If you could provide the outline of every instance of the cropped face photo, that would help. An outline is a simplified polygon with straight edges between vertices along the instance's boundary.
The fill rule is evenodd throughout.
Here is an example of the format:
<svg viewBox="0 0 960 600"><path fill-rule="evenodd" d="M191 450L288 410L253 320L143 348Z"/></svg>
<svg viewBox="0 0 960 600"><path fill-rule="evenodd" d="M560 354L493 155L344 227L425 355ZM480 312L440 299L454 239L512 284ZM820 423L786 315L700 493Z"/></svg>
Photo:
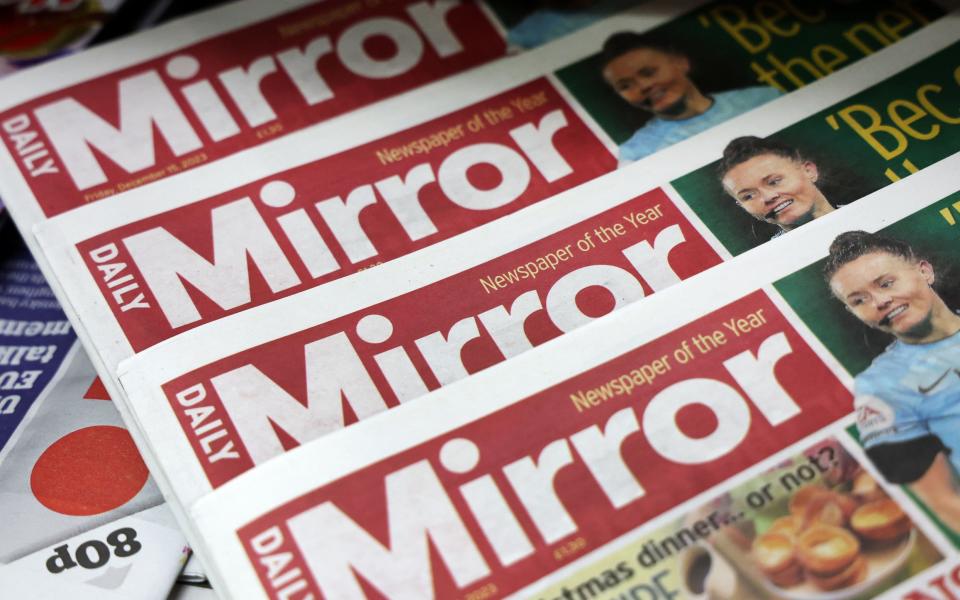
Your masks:
<svg viewBox="0 0 960 600"><path fill-rule="evenodd" d="M726 192L735 199L742 208L755 217L772 224L789 227L800 225L815 218L814 212L821 194L816 185L818 174L817 166L809 161L799 161L773 153L753 157L731 168L722 178L722 184Z"/></svg>
<svg viewBox="0 0 960 600"><path fill-rule="evenodd" d="M687 58L650 48L638 48L628 51L608 63L603 71L604 79L624 100L633 106L657 114L671 115L683 113L686 109L686 96L695 89L688 76L690 64Z"/></svg>
<svg viewBox="0 0 960 600"><path fill-rule="evenodd" d="M938 296L932 287L934 275L931 265L925 261L912 262L886 252L870 252L840 267L830 280L832 291L847 306L848 310L869 326L892 334L898 337L920 337L929 326Z"/></svg>

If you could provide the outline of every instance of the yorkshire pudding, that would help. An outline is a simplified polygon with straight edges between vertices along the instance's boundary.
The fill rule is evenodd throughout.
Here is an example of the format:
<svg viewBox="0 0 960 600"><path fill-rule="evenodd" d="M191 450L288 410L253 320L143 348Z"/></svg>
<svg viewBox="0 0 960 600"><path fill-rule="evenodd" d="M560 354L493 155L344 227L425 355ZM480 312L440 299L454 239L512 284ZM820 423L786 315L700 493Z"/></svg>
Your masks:
<svg viewBox="0 0 960 600"><path fill-rule="evenodd" d="M755 539L753 543L752 552L754 559L760 570L769 576L782 572L794 565L796 561L795 550L795 543L791 535L778 532L772 532L768 531Z"/></svg>
<svg viewBox="0 0 960 600"><path fill-rule="evenodd" d="M775 519L766 533L779 533L793 537L794 537L800 533L803 524L802 519L794 515L789 515Z"/></svg>
<svg viewBox="0 0 960 600"><path fill-rule="evenodd" d="M831 492L821 486L814 484L810 484L802 487L791 496L789 503L789 512L793 515L803 518L807 515L808 509L816 499L822 499L831 496Z"/></svg>
<svg viewBox="0 0 960 600"><path fill-rule="evenodd" d="M846 523L847 519L844 509L834 496L830 495L823 495L812 500L806 505L805 524L810 525L819 523L820 524L836 526L842 526Z"/></svg>
<svg viewBox="0 0 960 600"><path fill-rule="evenodd" d="M799 562L794 562L792 565L777 573L768 575L769 580L774 584L781 588L789 588L801 584L805 579L805 573L802 566Z"/></svg>
<svg viewBox="0 0 960 600"><path fill-rule="evenodd" d="M860 555L848 566L836 574L823 576L812 573L808 574L811 582L820 589L826 591L836 590L854 585L864 580L866 576L868 566L866 560Z"/></svg>
<svg viewBox="0 0 960 600"><path fill-rule="evenodd" d="M844 526L858 506L857 502L853 497L832 491L824 490L812 493L801 504L790 509L801 511L802 516L801 529L805 529L807 526L818 523L837 526Z"/></svg>
<svg viewBox="0 0 960 600"><path fill-rule="evenodd" d="M852 486L851 494L863 503L881 499L886 497L885 493L874 478L868 472L862 471L855 476Z"/></svg>
<svg viewBox="0 0 960 600"><path fill-rule="evenodd" d="M860 543L854 535L845 529L829 525L817 524L808 529L799 536L796 549L798 558L805 568L813 574L824 576L836 574L846 568L858 557L860 550Z"/></svg>
<svg viewBox="0 0 960 600"><path fill-rule="evenodd" d="M850 524L852 529L859 535L865 539L873 541L890 541L902 536L910 530L911 524L907 516L895 502L889 499L880 499L863 505L854 512Z"/></svg>

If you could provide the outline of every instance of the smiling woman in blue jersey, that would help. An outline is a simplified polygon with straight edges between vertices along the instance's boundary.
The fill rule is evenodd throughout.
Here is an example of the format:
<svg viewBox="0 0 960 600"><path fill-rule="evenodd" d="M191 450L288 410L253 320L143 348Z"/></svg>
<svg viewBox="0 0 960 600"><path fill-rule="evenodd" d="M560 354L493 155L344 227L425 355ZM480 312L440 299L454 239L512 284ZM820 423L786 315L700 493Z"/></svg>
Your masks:
<svg viewBox="0 0 960 600"><path fill-rule="evenodd" d="M957 475L960 471L960 316L953 312L934 287L937 277L932 263L918 256L911 246L903 241L861 231L853 231L839 235L831 245L824 273L833 294L864 324L892 335L895 339L855 380L855 404L861 441L874 464L890 483L906 484L954 531L960 532L960 496L957 485Z"/></svg>
<svg viewBox="0 0 960 600"><path fill-rule="evenodd" d="M780 96L778 90L765 86L754 86L706 95L691 78L691 60L687 55L668 42L657 39L653 35L622 32L613 35L604 44L602 56L602 74L607 83L629 104L653 115L648 121L619 147L619 160L621 165L630 163L692 136Z"/></svg>

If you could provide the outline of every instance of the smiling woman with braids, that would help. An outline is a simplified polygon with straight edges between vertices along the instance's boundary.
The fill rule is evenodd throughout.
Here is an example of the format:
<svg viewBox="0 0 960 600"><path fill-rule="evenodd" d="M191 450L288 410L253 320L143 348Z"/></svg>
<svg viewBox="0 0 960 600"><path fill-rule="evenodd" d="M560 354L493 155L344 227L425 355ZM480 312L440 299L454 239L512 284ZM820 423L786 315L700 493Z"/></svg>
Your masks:
<svg viewBox="0 0 960 600"><path fill-rule="evenodd" d="M847 310L868 326L892 335L896 339L855 380L855 404L860 437L869 457L889 482L908 485L948 526L960 533L960 497L956 477L960 470L960 316L953 312L935 288L937 276L931 263L917 255L913 248L903 241L861 231L840 234L832 243L824 269L825 278L834 296L843 302Z"/></svg>

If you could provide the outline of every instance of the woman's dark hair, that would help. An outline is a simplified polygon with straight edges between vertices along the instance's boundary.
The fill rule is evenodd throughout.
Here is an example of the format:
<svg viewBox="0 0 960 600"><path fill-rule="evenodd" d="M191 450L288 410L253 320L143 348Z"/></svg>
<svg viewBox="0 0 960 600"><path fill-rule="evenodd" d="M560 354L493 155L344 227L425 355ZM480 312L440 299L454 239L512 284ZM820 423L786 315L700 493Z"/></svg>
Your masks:
<svg viewBox="0 0 960 600"><path fill-rule="evenodd" d="M918 248L903 240L879 234L862 231L849 231L838 235L831 244L823 268L824 278L828 285L830 280L841 267L871 252L884 252L911 262L926 260L933 267L935 279L933 287L948 306L954 310L960 309L960 288L953 265L957 255L937 252L928 252L922 248Z"/></svg>
<svg viewBox="0 0 960 600"><path fill-rule="evenodd" d="M611 34L604 44L601 55L601 65L604 67L617 58L633 50L640 49L652 49L667 54L682 56L688 56L675 46L673 42L662 37L651 33L642 34L626 31Z"/></svg>
<svg viewBox="0 0 960 600"><path fill-rule="evenodd" d="M859 230L845 232L836 237L829 247L828 256L823 268L824 278L828 283L841 267L867 254L875 252L884 252L901 258L912 263L917 260L917 255L913 248L905 241Z"/></svg>
<svg viewBox="0 0 960 600"><path fill-rule="evenodd" d="M762 138L754 136L743 136L733 140L725 147L722 157L717 166L718 178L722 180L725 175L736 166L757 156L771 154L802 162L806 160L797 149L789 145L770 138Z"/></svg>

